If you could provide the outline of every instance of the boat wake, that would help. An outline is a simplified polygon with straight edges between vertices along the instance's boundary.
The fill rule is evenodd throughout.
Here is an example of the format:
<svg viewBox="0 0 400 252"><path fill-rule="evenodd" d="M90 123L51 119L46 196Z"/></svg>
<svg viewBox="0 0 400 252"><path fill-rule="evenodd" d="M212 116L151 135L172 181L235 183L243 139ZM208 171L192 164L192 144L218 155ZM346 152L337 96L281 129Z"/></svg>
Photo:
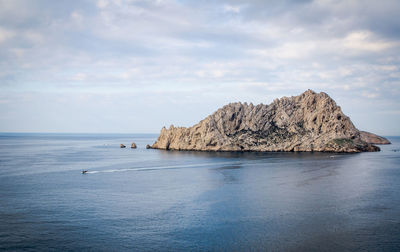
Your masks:
<svg viewBox="0 0 400 252"><path fill-rule="evenodd" d="M88 170L85 174L107 173L121 172L134 171L142 171L161 170L174 169L191 168L208 166L225 165L233 165L243 163L239 161L235 161L233 162L225 162L205 163L197 164L177 165L164 166L146 167L138 167L132 168L118 169L98 170Z"/></svg>

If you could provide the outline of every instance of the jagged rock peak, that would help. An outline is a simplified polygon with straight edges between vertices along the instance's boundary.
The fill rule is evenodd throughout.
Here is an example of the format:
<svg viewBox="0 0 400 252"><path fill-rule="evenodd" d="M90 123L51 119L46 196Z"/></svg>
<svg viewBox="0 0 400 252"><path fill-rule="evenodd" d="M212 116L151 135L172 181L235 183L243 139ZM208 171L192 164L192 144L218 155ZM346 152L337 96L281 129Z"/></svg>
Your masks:
<svg viewBox="0 0 400 252"><path fill-rule="evenodd" d="M337 105L335 101L325 93L316 93L310 89L298 96L284 97L275 100L269 105L260 104L256 105L238 102L227 104L195 125L188 128L171 126L167 130L164 126L159 137L152 147L158 149L187 150L214 151L322 151L345 152L376 151L380 149L361 140L359 131Z"/></svg>

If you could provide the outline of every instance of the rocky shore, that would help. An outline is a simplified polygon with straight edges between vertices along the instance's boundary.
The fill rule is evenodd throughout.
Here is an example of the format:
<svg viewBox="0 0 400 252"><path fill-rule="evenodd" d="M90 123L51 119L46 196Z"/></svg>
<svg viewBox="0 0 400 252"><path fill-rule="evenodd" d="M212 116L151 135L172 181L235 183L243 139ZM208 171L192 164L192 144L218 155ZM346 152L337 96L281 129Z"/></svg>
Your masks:
<svg viewBox="0 0 400 252"><path fill-rule="evenodd" d="M220 151L294 151L345 152L379 151L381 149L371 143L381 143L385 139L370 133L366 134L358 130L347 116L341 110L334 100L325 93L316 93L312 90L308 90L301 95L276 99L269 105L260 104L256 105L238 102L226 105L192 127L175 127L171 125L169 129L163 128L157 140L151 147L156 149L175 150Z"/></svg>

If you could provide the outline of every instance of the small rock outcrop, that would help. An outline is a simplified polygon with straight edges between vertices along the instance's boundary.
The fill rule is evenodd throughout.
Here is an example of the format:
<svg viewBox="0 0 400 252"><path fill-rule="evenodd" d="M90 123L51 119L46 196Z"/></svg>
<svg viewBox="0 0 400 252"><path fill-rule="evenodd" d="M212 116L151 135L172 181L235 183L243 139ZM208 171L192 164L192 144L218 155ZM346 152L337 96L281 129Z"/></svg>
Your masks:
<svg viewBox="0 0 400 252"><path fill-rule="evenodd" d="M175 127L171 125L169 129L163 128L156 142L151 146L156 149L177 150L220 151L308 151L347 152L379 151L379 148L362 140L360 131L354 126L349 117L344 114L334 100L325 93L316 93L312 90L308 90L301 95L276 99L269 105L260 104L256 105L238 102L229 104L219 109L197 124L189 128L181 127Z"/></svg>
<svg viewBox="0 0 400 252"><path fill-rule="evenodd" d="M151 147L148 143L146 146L146 149L151 149Z"/></svg>
<svg viewBox="0 0 400 252"><path fill-rule="evenodd" d="M137 145L133 142L132 141L131 147L132 149L136 149L137 147Z"/></svg>
<svg viewBox="0 0 400 252"><path fill-rule="evenodd" d="M376 144L380 145L391 144L391 142L387 139L385 138L372 133L364 131L360 131L360 134L361 140L371 144Z"/></svg>
<svg viewBox="0 0 400 252"><path fill-rule="evenodd" d="M127 147L123 144L120 144L120 148L125 148Z"/></svg>

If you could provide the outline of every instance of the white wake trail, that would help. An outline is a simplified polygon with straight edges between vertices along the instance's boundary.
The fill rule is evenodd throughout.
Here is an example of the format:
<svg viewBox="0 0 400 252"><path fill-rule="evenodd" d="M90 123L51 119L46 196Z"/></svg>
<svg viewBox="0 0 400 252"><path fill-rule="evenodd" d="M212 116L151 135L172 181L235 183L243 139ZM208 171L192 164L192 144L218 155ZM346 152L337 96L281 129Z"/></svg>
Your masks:
<svg viewBox="0 0 400 252"><path fill-rule="evenodd" d="M92 171L88 170L86 174L107 173L119 172L134 171L158 170L165 169L172 169L189 168L206 166L221 165L232 165L242 163L244 163L240 161L235 161L231 162L225 162L205 163L198 164L178 165L163 166L147 167L128 168L122 169L118 169L100 170L96 170Z"/></svg>

